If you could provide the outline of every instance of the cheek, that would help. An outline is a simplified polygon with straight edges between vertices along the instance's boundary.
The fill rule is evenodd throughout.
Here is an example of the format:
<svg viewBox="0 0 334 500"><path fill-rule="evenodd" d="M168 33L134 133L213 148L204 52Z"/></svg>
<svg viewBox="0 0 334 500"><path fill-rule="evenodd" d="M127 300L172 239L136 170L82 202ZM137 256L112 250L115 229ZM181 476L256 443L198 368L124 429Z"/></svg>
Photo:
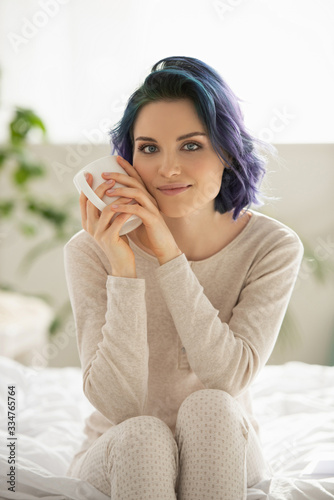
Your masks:
<svg viewBox="0 0 334 500"><path fill-rule="evenodd" d="M218 165L215 167L212 166L212 164L207 165L199 164L197 168L194 163L192 171L193 176L203 185L209 184L210 185L220 185L223 173L223 169Z"/></svg>
<svg viewBox="0 0 334 500"><path fill-rule="evenodd" d="M222 169L219 168L215 169L207 169L201 173L200 177L198 177L198 182L200 179L201 190L204 196L208 199L213 199L219 194L221 186L222 173Z"/></svg>
<svg viewBox="0 0 334 500"><path fill-rule="evenodd" d="M145 172L147 175L147 166L145 170L144 166L143 162L142 162L136 158L136 155L134 155L132 164L135 169L139 175L143 178L145 176Z"/></svg>
<svg viewBox="0 0 334 500"><path fill-rule="evenodd" d="M133 166L141 178L145 185L148 191L151 192L150 189L150 184L152 184L153 177L152 174L148 168L147 163L145 166L139 162L135 160L135 157L133 161Z"/></svg>

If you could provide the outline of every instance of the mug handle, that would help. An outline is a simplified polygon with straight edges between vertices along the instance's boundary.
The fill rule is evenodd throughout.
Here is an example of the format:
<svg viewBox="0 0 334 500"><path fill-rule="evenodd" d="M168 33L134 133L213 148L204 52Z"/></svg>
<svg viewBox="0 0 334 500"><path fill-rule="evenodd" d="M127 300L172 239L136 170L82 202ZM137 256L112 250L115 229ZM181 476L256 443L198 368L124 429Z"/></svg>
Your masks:
<svg viewBox="0 0 334 500"><path fill-rule="evenodd" d="M93 190L89 185L85 177L86 170L83 170L77 174L74 178L73 181L79 193L83 192L88 199L101 211L107 206L96 194Z"/></svg>

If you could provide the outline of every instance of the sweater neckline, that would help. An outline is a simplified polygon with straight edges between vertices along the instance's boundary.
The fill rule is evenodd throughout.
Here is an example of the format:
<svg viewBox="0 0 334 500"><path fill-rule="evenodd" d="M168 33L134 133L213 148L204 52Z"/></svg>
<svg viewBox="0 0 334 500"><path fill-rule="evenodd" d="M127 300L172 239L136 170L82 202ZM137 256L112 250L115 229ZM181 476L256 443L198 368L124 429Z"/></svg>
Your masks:
<svg viewBox="0 0 334 500"><path fill-rule="evenodd" d="M257 218L257 213L250 209L248 209L247 212L252 213L250 219L246 226L243 229L233 240L220 250L206 259L192 261L191 259L187 261L193 265L204 264L212 260L220 257L224 253L228 251L243 238L245 237L249 230L253 225ZM136 253L141 255L147 260L158 262L158 259L154 256L148 253L140 247L129 237L128 238L129 242L132 249Z"/></svg>

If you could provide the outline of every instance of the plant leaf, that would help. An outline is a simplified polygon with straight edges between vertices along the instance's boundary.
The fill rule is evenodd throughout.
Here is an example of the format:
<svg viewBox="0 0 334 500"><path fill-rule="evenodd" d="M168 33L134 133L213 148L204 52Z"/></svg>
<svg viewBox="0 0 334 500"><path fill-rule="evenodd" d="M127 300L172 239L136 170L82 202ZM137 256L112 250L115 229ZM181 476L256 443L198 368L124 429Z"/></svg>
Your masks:
<svg viewBox="0 0 334 500"><path fill-rule="evenodd" d="M1 201L0 202L0 218L3 218L10 217L14 209L15 205L13 201L11 200L3 200Z"/></svg>
<svg viewBox="0 0 334 500"><path fill-rule="evenodd" d="M21 161L13 173L13 180L16 185L21 187L25 185L34 178L38 177L42 177L46 172L44 167L40 164L27 161Z"/></svg>
<svg viewBox="0 0 334 500"><path fill-rule="evenodd" d="M24 108L17 107L14 118L9 125L10 135L10 139L12 144L19 144L25 141L31 129L37 129L41 130L44 138L46 134L46 128L43 121L41 119L33 110Z"/></svg>
<svg viewBox="0 0 334 500"><path fill-rule="evenodd" d="M27 204L26 206L27 210L31 212L40 216L48 222L52 223L56 227L61 229L69 217L67 213L59 208L41 201L36 201L31 199L27 200Z"/></svg>

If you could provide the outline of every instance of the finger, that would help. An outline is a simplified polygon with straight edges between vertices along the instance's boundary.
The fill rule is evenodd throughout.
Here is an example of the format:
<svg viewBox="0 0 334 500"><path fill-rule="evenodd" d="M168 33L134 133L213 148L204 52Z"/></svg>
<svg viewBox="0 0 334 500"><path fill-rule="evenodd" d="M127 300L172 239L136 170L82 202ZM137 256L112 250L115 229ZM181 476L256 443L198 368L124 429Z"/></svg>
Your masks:
<svg viewBox="0 0 334 500"><path fill-rule="evenodd" d="M136 203L134 204L112 204L110 205L110 209L116 211L114 212L122 214L124 213L128 214L135 215L142 219L143 223L152 223L153 220L156 215L151 211Z"/></svg>
<svg viewBox="0 0 334 500"><path fill-rule="evenodd" d="M113 188L116 182L114 179L108 179L107 181L103 182L96 188L95 193L95 194L101 198L105 195L107 190Z"/></svg>
<svg viewBox="0 0 334 500"><path fill-rule="evenodd" d="M128 175L123 174L116 172L110 172L101 174L107 179L114 179L117 183L121 184L123 188L129 187L138 189L145 194L154 206L158 209L158 204L155 198L150 194L142 180L139 183L136 179L132 178ZM114 188L117 189L122 189L120 188Z"/></svg>
<svg viewBox="0 0 334 500"><path fill-rule="evenodd" d="M143 187L143 182L141 182L137 179L129 175L118 172L106 172L101 174L104 180L114 179L117 182L125 186L136 187Z"/></svg>
<svg viewBox="0 0 334 500"><path fill-rule="evenodd" d="M133 214L120 214L120 212L118 216L114 216L120 211L114 208L109 205L101 212L100 218L98 222L95 234L98 235L103 233L112 226L113 228L115 227L117 233L117 228L119 228L119 221L116 223L120 216L124 216L120 219L122 220L126 216L127 221Z"/></svg>
<svg viewBox="0 0 334 500"><path fill-rule="evenodd" d="M143 184L143 180L142 179L133 165L125 159L119 155L117 157L117 161L122 168L131 176L138 180L141 184Z"/></svg>
<svg viewBox="0 0 334 500"><path fill-rule="evenodd" d="M129 178L129 177L134 179L138 182L143 186L145 187L145 185L141 177L138 173L136 169L126 160L120 156L117 156L117 163L125 170L126 174L123 174L119 173L119 175L121 175ZM106 172L101 175L105 178L109 178L107 177L114 172Z"/></svg>
<svg viewBox="0 0 334 500"><path fill-rule="evenodd" d="M139 188L135 188L119 187L121 188L116 188L112 190L111 196L117 196L121 195L129 198L131 197L138 203L142 206L155 213L158 211L157 205L153 197L154 203L150 194L145 191ZM118 200L111 202L118 204Z"/></svg>
<svg viewBox="0 0 334 500"><path fill-rule="evenodd" d="M108 194L108 190L113 189L113 188L115 184L115 180L110 180L103 183L95 190L95 194L101 198L102 199L105 195L111 198L115 198L115 202L120 203L126 203L132 200L132 198L126 197L119 197L119 194L109 193Z"/></svg>
<svg viewBox="0 0 334 500"><path fill-rule="evenodd" d="M129 203L134 200L132 199L134 198L125 197L127 198L123 197L118 198L115 202L115 203L119 204L124 203Z"/></svg>
<svg viewBox="0 0 334 500"><path fill-rule="evenodd" d="M102 233L110 226L112 218L115 216L116 210L109 205L102 210L102 211L97 224L96 227L95 234L98 235Z"/></svg>
<svg viewBox="0 0 334 500"><path fill-rule="evenodd" d="M119 232L121 228L124 224L132 215L133 214L119 214L114 220L111 224L110 228L112 228L111 230L116 234L119 236Z"/></svg>
<svg viewBox="0 0 334 500"><path fill-rule="evenodd" d="M132 215L133 214L119 214L114 220L111 224L108 230L108 233L113 234L111 235L115 238L122 238L123 240L123 237L119 235L119 233L121 229L127 220L129 220Z"/></svg>
<svg viewBox="0 0 334 500"><path fill-rule="evenodd" d="M116 181L111 179L107 181L100 184L94 191L97 196L102 199L108 189L110 189L114 186L115 182ZM92 221L98 219L100 215L100 210L89 200L87 200L87 214L88 218ZM90 185L92 188L91 184Z"/></svg>

